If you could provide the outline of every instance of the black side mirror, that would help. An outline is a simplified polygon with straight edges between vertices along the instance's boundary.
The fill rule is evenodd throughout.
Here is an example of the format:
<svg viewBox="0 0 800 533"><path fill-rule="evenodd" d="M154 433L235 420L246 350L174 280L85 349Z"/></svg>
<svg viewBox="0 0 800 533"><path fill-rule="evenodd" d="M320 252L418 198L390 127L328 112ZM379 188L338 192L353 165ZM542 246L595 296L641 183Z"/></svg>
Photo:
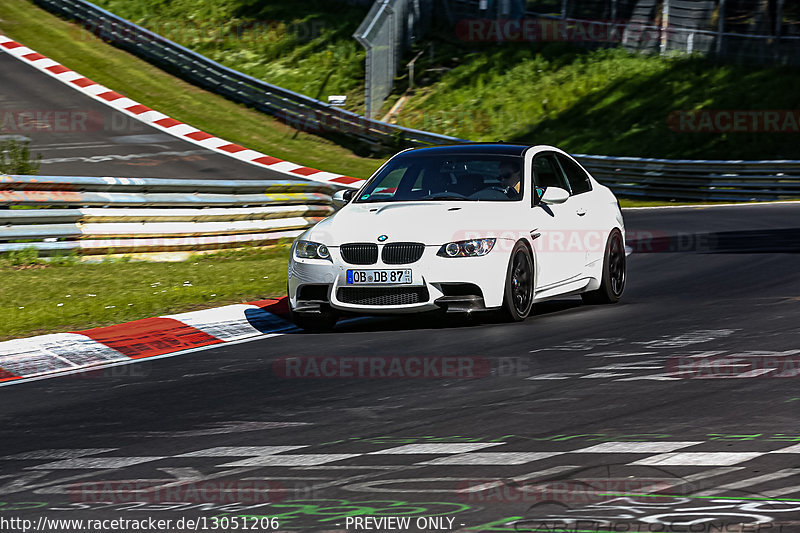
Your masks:
<svg viewBox="0 0 800 533"><path fill-rule="evenodd" d="M349 203L352 199L356 191L353 189L349 189L345 190L339 190L335 192L332 198L332 202L335 207L339 208L343 207Z"/></svg>

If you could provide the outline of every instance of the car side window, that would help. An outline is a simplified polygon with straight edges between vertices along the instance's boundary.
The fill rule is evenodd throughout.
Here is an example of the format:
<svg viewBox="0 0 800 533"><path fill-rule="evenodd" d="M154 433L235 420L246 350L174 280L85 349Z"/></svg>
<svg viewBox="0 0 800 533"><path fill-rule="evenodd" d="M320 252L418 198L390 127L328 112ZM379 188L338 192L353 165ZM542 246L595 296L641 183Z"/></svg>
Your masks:
<svg viewBox="0 0 800 533"><path fill-rule="evenodd" d="M559 187L569 192L570 188L562 172L561 168L555 159L555 154L549 153L544 153L536 156L533 161L533 174L534 184L536 188L535 191L541 190L542 191L548 187ZM533 201L537 204L538 197ZM537 197L542 195L536 194Z"/></svg>
<svg viewBox="0 0 800 533"><path fill-rule="evenodd" d="M570 185L571 190L573 195L581 194L592 190L591 183L587 174L581 166L571 159L561 154L557 154L558 159Z"/></svg>

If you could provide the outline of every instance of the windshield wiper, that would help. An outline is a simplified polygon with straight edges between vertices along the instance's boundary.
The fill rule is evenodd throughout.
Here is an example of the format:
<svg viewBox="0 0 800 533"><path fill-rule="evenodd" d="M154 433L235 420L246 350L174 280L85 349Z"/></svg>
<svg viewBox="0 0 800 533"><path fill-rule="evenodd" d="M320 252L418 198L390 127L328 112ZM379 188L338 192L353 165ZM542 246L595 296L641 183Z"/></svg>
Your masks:
<svg viewBox="0 0 800 533"><path fill-rule="evenodd" d="M415 200L433 200L454 201L470 201L467 197L445 196L434 196L428 195L430 196L424 196ZM408 201L413 201L412 199Z"/></svg>
<svg viewBox="0 0 800 533"><path fill-rule="evenodd" d="M425 197L411 198L370 199L356 201L356 203L394 203L405 202L428 201L475 201L477 200L472 200L465 197L445 196L440 197L432 196L423 196Z"/></svg>

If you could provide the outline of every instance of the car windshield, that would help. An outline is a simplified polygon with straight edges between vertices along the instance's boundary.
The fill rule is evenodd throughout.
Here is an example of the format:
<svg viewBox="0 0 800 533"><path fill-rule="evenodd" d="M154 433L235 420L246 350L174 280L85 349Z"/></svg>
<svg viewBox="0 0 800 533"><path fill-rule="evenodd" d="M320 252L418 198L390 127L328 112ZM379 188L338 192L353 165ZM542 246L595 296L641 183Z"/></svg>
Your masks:
<svg viewBox="0 0 800 533"><path fill-rule="evenodd" d="M419 154L412 152L394 158L378 172L356 199L357 203L442 200L463 201L518 201L522 199L522 157L510 155L482 154Z"/></svg>

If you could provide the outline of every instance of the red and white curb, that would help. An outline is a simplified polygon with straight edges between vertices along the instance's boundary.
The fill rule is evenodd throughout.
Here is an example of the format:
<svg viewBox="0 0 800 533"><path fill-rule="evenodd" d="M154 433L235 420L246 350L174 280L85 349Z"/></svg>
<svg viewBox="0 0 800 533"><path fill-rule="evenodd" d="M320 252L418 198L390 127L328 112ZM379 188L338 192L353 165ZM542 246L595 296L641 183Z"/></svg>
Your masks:
<svg viewBox="0 0 800 533"><path fill-rule="evenodd" d="M356 178L319 170L279 159L214 136L154 110L101 85L13 40L0 33L0 51L5 52L99 102L166 133L224 155L264 168L284 174L288 178L303 178L309 180L346 186L363 182Z"/></svg>
<svg viewBox="0 0 800 533"><path fill-rule="evenodd" d="M173 315L143 319L117 325L67 333L59 333L0 342L0 386L130 363L137 360L177 355L215 345L253 340L296 328L287 318L288 312L287 300L285 297Z"/></svg>

